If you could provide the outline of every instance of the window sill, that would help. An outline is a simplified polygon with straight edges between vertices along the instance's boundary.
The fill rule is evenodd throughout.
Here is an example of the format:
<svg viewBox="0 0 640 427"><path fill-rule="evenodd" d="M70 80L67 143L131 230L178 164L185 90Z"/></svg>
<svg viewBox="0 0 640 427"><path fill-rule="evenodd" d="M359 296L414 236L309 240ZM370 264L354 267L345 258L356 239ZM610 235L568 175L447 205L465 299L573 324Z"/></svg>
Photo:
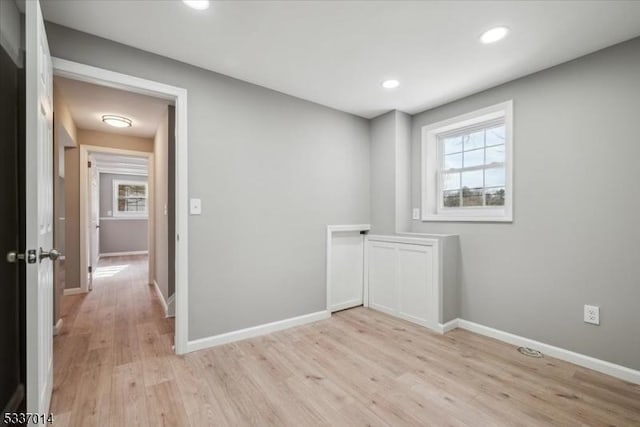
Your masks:
<svg viewBox="0 0 640 427"><path fill-rule="evenodd" d="M423 216L421 219L422 222L484 222L507 223L513 223L513 216L489 216L457 215L445 215L441 214L439 215L433 215Z"/></svg>

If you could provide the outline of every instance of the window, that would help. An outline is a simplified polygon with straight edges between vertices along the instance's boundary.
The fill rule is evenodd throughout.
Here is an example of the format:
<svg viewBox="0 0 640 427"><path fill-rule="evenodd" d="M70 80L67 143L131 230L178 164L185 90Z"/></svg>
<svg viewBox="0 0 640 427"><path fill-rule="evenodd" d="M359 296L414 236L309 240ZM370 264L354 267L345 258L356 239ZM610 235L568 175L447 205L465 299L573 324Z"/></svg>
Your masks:
<svg viewBox="0 0 640 427"><path fill-rule="evenodd" d="M512 131L512 102L510 101L462 116L436 123L423 128L422 155L423 172L422 177L422 220L427 221L512 221L512 154L513 150Z"/></svg>
<svg viewBox="0 0 640 427"><path fill-rule="evenodd" d="M148 212L148 198L147 183L142 181L131 181L113 180L113 216L146 217Z"/></svg>

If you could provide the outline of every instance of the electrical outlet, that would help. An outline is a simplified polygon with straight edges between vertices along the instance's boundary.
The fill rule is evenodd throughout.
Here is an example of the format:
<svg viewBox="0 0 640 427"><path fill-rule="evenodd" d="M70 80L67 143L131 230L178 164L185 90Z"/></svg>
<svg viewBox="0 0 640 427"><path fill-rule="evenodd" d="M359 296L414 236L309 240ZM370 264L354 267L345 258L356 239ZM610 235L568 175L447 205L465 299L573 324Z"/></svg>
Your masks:
<svg viewBox="0 0 640 427"><path fill-rule="evenodd" d="M420 209L418 208L414 208L412 211L412 218L413 220L417 220L420 219Z"/></svg>
<svg viewBox="0 0 640 427"><path fill-rule="evenodd" d="M584 308L584 322L596 325L600 325L599 314L599 307L597 306L585 305Z"/></svg>

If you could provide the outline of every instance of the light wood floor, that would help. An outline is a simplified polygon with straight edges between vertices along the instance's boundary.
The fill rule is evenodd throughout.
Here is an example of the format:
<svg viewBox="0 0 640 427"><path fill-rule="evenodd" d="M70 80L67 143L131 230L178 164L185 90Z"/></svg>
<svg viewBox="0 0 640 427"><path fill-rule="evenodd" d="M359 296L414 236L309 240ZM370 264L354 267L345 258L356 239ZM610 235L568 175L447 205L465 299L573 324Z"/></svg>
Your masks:
<svg viewBox="0 0 640 427"><path fill-rule="evenodd" d="M640 387L551 358L535 359L520 355L512 346L459 329L442 336L406 322L361 307L334 314L330 320L178 357L172 354L173 321L165 319L152 287L146 284L145 258L111 258L100 266L94 291L86 296L65 296L63 303L64 324L62 334L55 338L55 372L52 408L57 425L166 426L362 425L469 426L613 425L624 426L640 425Z"/></svg>

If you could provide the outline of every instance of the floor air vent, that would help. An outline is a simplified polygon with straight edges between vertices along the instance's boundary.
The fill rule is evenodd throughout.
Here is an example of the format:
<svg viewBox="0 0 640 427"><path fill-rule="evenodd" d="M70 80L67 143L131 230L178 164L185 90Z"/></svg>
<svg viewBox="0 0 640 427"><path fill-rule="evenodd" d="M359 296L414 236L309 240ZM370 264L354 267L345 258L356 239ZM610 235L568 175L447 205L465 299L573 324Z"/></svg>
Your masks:
<svg viewBox="0 0 640 427"><path fill-rule="evenodd" d="M541 358L544 356L543 355L540 351L526 347L519 347L518 350L520 353L526 356L537 358Z"/></svg>

